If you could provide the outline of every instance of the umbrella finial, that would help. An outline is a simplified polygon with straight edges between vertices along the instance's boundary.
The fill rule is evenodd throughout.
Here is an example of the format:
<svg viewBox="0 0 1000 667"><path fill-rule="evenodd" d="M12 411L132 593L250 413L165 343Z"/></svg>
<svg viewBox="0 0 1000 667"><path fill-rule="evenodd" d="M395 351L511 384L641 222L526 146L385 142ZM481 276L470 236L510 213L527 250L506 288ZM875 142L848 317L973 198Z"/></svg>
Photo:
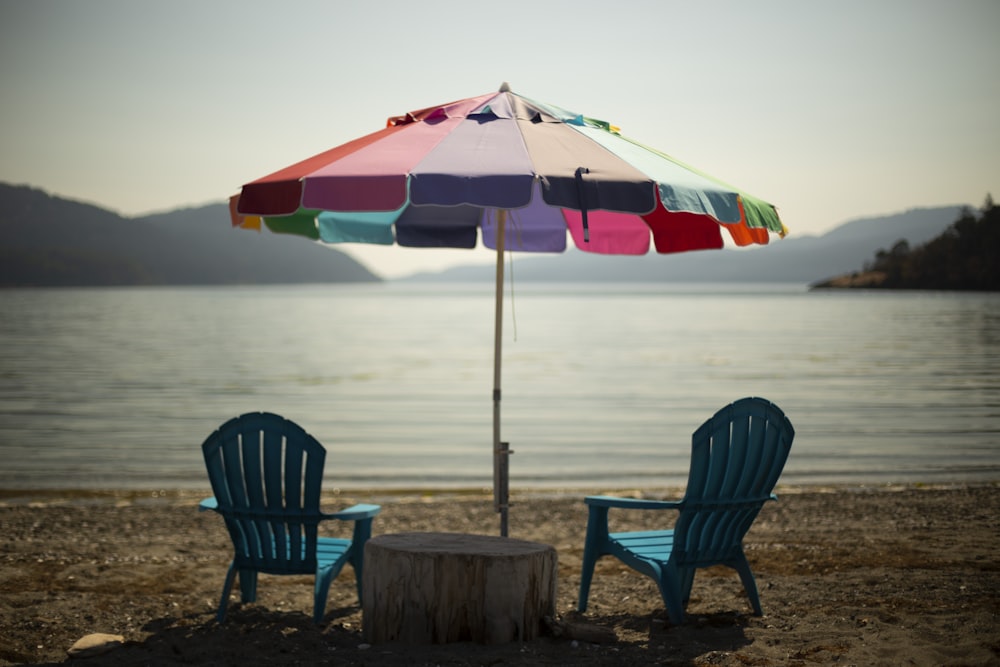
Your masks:
<svg viewBox="0 0 1000 667"><path fill-rule="evenodd" d="M501 85L498 92L511 92L511 89L509 83L505 81Z"/></svg>

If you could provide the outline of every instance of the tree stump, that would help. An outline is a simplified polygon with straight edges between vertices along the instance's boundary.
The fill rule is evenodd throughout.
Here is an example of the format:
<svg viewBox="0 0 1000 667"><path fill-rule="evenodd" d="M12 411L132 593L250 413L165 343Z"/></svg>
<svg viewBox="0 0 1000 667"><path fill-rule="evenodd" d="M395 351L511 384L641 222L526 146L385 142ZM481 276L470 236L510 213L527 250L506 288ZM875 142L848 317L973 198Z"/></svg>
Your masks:
<svg viewBox="0 0 1000 667"><path fill-rule="evenodd" d="M557 557L555 549L548 545L508 538L454 533L403 533L378 536L366 542L363 572L363 638L370 643L397 641L412 644L440 644L463 641L493 644L530 640L539 637L546 616L554 615L556 595Z"/></svg>

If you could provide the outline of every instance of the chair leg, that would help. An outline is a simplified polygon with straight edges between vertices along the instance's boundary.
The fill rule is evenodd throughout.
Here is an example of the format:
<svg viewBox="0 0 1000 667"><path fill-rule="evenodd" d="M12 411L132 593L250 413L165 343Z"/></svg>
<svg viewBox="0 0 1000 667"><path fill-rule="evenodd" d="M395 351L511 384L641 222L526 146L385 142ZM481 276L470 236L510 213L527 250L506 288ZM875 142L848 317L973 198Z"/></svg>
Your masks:
<svg viewBox="0 0 1000 667"><path fill-rule="evenodd" d="M255 602L256 598L257 582L258 575L257 571L250 569L243 568L239 570L239 575L241 594L241 601L245 603Z"/></svg>
<svg viewBox="0 0 1000 667"><path fill-rule="evenodd" d="M581 574L581 579L578 600L578 611L582 613L586 611L589 595L589 591L595 566L598 559L604 552L603 546L608 538L607 522L608 518L608 507L590 506Z"/></svg>
<svg viewBox="0 0 1000 667"><path fill-rule="evenodd" d="M755 579L748 562L742 554L740 558L733 566L739 574L741 580L750 602L756 616L762 616L763 614Z"/></svg>
<svg viewBox="0 0 1000 667"><path fill-rule="evenodd" d="M318 625L322 622L328 597L329 589L336 573L333 568L329 568L317 572L316 576L314 592L314 623Z"/></svg>
<svg viewBox="0 0 1000 667"><path fill-rule="evenodd" d="M674 567L660 568L658 575L654 577L657 582L671 624L679 626L685 621L685 605L682 599L682 585L680 575Z"/></svg>
<svg viewBox="0 0 1000 667"><path fill-rule="evenodd" d="M229 599L236 575L235 563L231 563L225 579L219 606L217 613L217 622L221 624L224 622L228 605Z"/></svg>
<svg viewBox="0 0 1000 667"><path fill-rule="evenodd" d="M685 608L689 601L697 568L693 567L680 568L679 576L681 587L681 597L682 603Z"/></svg>
<svg viewBox="0 0 1000 667"><path fill-rule="evenodd" d="M348 559L351 564L354 571L356 587L359 604L363 601L363 577L364 547L370 535L370 520L363 528L356 525Z"/></svg>
<svg viewBox="0 0 1000 667"><path fill-rule="evenodd" d="M356 590L359 604L363 604L363 565L361 561L363 559L358 559L356 563L352 563L355 575Z"/></svg>
<svg viewBox="0 0 1000 667"><path fill-rule="evenodd" d="M584 552L578 601L578 611L582 613L586 611L589 595L589 591L597 559L596 549L591 547L588 542Z"/></svg>

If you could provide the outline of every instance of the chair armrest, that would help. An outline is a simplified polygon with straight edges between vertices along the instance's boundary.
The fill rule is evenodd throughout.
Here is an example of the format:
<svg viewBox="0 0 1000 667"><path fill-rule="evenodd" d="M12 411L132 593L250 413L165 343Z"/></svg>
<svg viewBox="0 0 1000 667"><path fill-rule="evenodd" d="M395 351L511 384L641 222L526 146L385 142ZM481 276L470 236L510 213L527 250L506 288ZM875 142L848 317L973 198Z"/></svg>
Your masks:
<svg viewBox="0 0 1000 667"><path fill-rule="evenodd" d="M638 499L607 496L586 496L585 503L592 506L611 508L636 509L654 509L658 510L669 509L679 510L683 505L683 501L670 501L650 499Z"/></svg>
<svg viewBox="0 0 1000 667"><path fill-rule="evenodd" d="M323 519L337 519L347 521L355 521L371 519L377 515L381 509L380 505L370 504L357 504L342 511L331 513L323 513Z"/></svg>
<svg viewBox="0 0 1000 667"><path fill-rule="evenodd" d="M218 509L218 502L215 497L211 497L202 500L199 504L198 509L199 511L216 510Z"/></svg>

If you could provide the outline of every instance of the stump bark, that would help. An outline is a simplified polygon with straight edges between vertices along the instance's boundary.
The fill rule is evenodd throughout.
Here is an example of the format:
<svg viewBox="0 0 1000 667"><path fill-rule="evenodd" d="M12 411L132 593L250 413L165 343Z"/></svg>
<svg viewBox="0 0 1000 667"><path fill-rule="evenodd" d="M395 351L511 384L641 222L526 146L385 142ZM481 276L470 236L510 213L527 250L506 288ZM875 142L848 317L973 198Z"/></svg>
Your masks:
<svg viewBox="0 0 1000 667"><path fill-rule="evenodd" d="M464 641L492 644L531 640L539 636L546 616L554 615L557 577L557 553L550 545L502 537L449 533L402 533L378 536L366 542L363 573L363 638L370 643L397 641L412 644L439 644Z"/></svg>

